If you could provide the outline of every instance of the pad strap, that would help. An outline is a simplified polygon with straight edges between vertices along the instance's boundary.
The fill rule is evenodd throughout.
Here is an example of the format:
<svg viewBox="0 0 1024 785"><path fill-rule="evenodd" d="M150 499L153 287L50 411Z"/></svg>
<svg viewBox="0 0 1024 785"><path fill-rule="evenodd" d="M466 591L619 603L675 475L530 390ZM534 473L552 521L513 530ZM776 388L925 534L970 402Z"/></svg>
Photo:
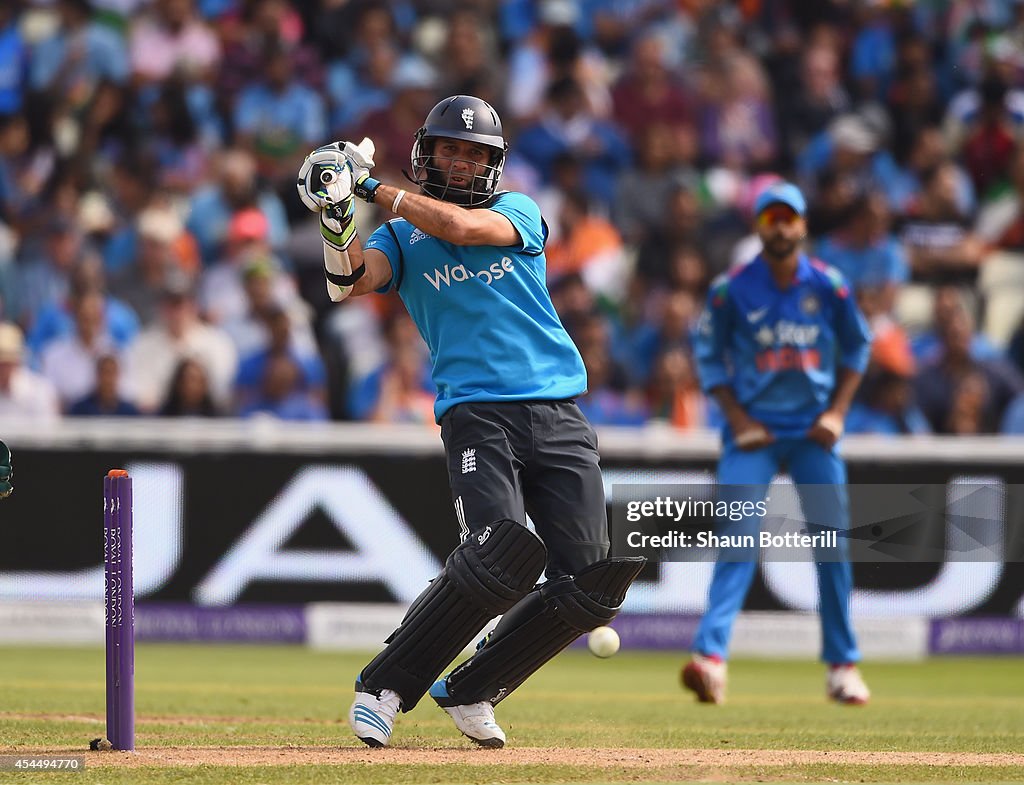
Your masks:
<svg viewBox="0 0 1024 785"><path fill-rule="evenodd" d="M365 263L358 268L354 270L351 274L345 275L333 273L325 269L325 275L327 280L331 283L340 287L351 286L355 284L358 280L362 278L366 271Z"/></svg>

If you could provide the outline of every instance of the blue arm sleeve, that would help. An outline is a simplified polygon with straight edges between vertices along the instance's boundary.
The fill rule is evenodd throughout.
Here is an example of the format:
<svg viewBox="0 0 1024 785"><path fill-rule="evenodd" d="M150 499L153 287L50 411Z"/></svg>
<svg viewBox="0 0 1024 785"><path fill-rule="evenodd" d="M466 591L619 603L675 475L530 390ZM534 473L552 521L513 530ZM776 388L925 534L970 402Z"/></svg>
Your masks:
<svg viewBox="0 0 1024 785"><path fill-rule="evenodd" d="M842 287L835 292L834 328L837 336L840 352L840 366L864 373L868 363L872 338L868 325L853 297L849 287L844 281Z"/></svg>
<svg viewBox="0 0 1024 785"><path fill-rule="evenodd" d="M535 256L543 252L546 239L546 235L539 206L530 198L524 194L512 192L499 195L490 209L503 215L510 221L519 234L521 241L521 245L517 250L530 255Z"/></svg>
<svg viewBox="0 0 1024 785"><path fill-rule="evenodd" d="M694 353L702 388L706 393L717 386L731 384L732 378L727 355L728 342L731 326L730 308L728 298L728 280L720 280L712 285L704 311L699 319L694 334Z"/></svg>
<svg viewBox="0 0 1024 785"><path fill-rule="evenodd" d="M391 291L399 280L399 271L398 266L401 252L391 231L390 232L385 224L376 229L364 246L364 250L375 249L385 254L391 267L392 274L390 280L383 286L375 291L382 294Z"/></svg>

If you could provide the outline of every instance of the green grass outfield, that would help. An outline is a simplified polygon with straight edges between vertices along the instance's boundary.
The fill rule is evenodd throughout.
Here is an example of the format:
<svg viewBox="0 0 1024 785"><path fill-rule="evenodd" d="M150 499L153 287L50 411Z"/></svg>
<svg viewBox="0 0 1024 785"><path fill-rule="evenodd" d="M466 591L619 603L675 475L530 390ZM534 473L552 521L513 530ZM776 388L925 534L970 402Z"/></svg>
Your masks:
<svg viewBox="0 0 1024 785"><path fill-rule="evenodd" d="M427 700L399 720L390 749L369 750L351 736L346 720L353 678L367 657L289 647L141 645L136 653L138 755L88 753L85 773L0 772L0 782L188 783L621 782L721 781L1024 782L1024 662L1018 659L939 659L921 663L867 663L863 670L875 697L867 707L842 707L824 701L822 665L806 662L738 660L732 663L728 705L698 706L676 681L683 656L625 652L605 661L575 650L559 657L498 708L498 718L510 737L505 751L478 750L457 734L447 715ZM84 753L90 739L104 734L104 657L102 649L0 647L0 754Z"/></svg>

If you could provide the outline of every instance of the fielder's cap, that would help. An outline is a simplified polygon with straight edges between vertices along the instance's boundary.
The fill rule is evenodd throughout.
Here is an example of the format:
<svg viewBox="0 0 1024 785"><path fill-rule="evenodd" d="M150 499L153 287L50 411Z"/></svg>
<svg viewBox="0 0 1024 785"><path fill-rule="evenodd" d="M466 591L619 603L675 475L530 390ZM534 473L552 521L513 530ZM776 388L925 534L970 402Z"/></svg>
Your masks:
<svg viewBox="0 0 1024 785"><path fill-rule="evenodd" d="M24 356L24 340L22 332L15 324L9 323L0 323L0 362L20 363Z"/></svg>
<svg viewBox="0 0 1024 785"><path fill-rule="evenodd" d="M764 191L773 186L785 182L783 177L775 173L762 173L751 178L745 185L741 186L736 201L737 205L745 215L750 216L754 214L754 207L757 199Z"/></svg>
<svg viewBox="0 0 1024 785"><path fill-rule="evenodd" d="M770 206L777 204L782 204L789 207L800 216L806 215L807 205L804 196L797 186L788 182L781 182L767 188L757 197L754 208L754 214L758 215Z"/></svg>

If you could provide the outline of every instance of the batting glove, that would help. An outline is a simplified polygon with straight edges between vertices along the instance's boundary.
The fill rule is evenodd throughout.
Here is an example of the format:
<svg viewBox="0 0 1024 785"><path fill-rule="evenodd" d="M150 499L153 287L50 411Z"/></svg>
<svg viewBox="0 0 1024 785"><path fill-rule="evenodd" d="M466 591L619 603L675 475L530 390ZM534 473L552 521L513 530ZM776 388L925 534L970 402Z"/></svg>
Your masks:
<svg viewBox="0 0 1024 785"><path fill-rule="evenodd" d="M369 203L373 203L377 188L381 183L369 175L370 171L374 165L373 156L375 152L375 146L372 140L365 137L358 145L351 142L345 142L342 148L349 164L353 183L352 191L354 195Z"/></svg>
<svg viewBox="0 0 1024 785"><path fill-rule="evenodd" d="M11 494L13 490L13 486L11 482L13 474L10 449L0 440L0 499L5 498Z"/></svg>
<svg viewBox="0 0 1024 785"><path fill-rule="evenodd" d="M353 182L353 169L339 141L319 148L307 156L298 173L297 190L300 198L308 209L315 213L319 213L328 206L341 204L351 197Z"/></svg>

